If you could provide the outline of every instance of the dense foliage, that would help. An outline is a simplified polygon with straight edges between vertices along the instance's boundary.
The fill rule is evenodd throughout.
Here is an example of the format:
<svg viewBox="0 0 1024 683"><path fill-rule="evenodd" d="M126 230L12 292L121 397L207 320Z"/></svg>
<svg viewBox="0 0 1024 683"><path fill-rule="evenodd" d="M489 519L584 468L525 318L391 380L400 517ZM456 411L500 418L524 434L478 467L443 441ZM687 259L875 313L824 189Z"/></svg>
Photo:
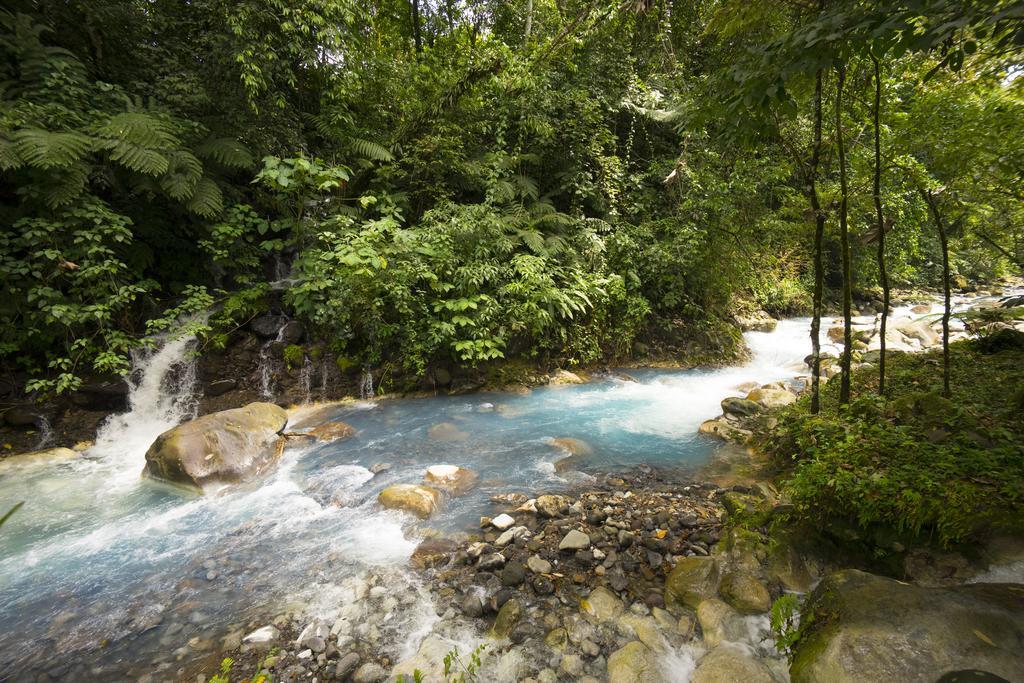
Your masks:
<svg viewBox="0 0 1024 683"><path fill-rule="evenodd" d="M188 318L217 342L268 303L269 281L283 291L283 301L346 366L391 363L417 375L434 365L475 364L516 357L571 365L626 358L660 339L699 335L720 353L735 348L727 319L739 308L762 308L777 315L811 310L815 276L811 245L817 215L828 224L823 243L825 298L838 298L843 281L861 296L874 296L877 273L871 110L873 58L881 64L881 189L890 277L895 285L940 284L943 258L929 197L949 235L952 275L969 279L996 276L1023 261L1024 109L1019 72L1022 16L1013 2L829 2L825 11L803 4L725 0L448 2L319 0L14 2L0 13L0 278L0 358L7 372L41 391L71 391L90 375L126 373L128 352L175 319L213 307L215 316ZM822 83L823 139L808 175L814 128L815 73ZM843 279L838 213L849 215L853 276ZM845 131L845 164L835 154L836 123ZM846 79L842 108L834 108L839 65ZM808 206L808 178L821 209Z"/></svg>

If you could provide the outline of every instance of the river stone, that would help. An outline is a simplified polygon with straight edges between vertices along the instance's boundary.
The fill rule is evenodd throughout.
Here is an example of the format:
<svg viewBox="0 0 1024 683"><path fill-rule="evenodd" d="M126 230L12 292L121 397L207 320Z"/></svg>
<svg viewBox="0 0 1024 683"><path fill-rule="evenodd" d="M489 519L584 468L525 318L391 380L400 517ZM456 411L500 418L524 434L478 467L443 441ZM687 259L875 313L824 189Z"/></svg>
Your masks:
<svg viewBox="0 0 1024 683"><path fill-rule="evenodd" d="M615 620L624 611L625 607L623 603L616 595L606 588L598 587L591 592L586 598L580 601L581 610L586 614L594 618L598 623Z"/></svg>
<svg viewBox="0 0 1024 683"><path fill-rule="evenodd" d="M37 463L47 465L79 458L79 453L72 449L60 447L27 452L0 458L0 472L10 468L16 468L22 465L34 467Z"/></svg>
<svg viewBox="0 0 1024 683"><path fill-rule="evenodd" d="M719 584L718 590L724 600L739 611L746 613L760 613L767 612L771 607L771 599L768 590L758 579L748 572L740 571L730 571L723 575Z"/></svg>
<svg viewBox="0 0 1024 683"><path fill-rule="evenodd" d="M446 442L464 441L468 438L468 434L460 429L454 424L450 422L444 422L433 426L428 429L428 435L432 440Z"/></svg>
<svg viewBox="0 0 1024 683"><path fill-rule="evenodd" d="M420 645L415 655L395 665L390 674L389 680L394 680L401 676L405 680L412 681L417 670L422 674L425 681L440 681L445 680L444 671L444 663L445 657L452 648L450 643L433 636L428 636Z"/></svg>
<svg viewBox="0 0 1024 683"><path fill-rule="evenodd" d="M655 653L662 654L666 652L669 647L666 640L659 630L657 620L650 616L641 616L631 613L625 613L618 620L618 630L629 636L634 636ZM673 631L676 625L672 623Z"/></svg>
<svg viewBox="0 0 1024 683"><path fill-rule="evenodd" d="M347 438L355 434L355 429L346 423L338 421L333 422L328 422L313 428L305 433L314 438L319 442L331 442Z"/></svg>
<svg viewBox="0 0 1024 683"><path fill-rule="evenodd" d="M724 414L729 414L743 417L753 415L761 411L761 406L757 403L751 400L737 397L727 397L721 401L721 406Z"/></svg>
<svg viewBox="0 0 1024 683"><path fill-rule="evenodd" d="M1024 586L1016 584L976 584L945 588L924 588L850 569L829 574L815 589L802 612L804 621L813 625L797 645L791 669L793 683L893 681L931 683L950 671L973 669L994 674L1011 681L1024 680Z"/></svg>
<svg viewBox="0 0 1024 683"><path fill-rule="evenodd" d="M586 534L576 529L572 529L564 536L559 545L559 550L563 551L582 550L589 548L591 543L590 537Z"/></svg>
<svg viewBox="0 0 1024 683"><path fill-rule="evenodd" d="M554 464L554 469L556 473L564 473L578 470L580 466L583 462L584 458L580 456L572 455L557 460Z"/></svg>
<svg viewBox="0 0 1024 683"><path fill-rule="evenodd" d="M470 490L476 484L478 477L474 471L459 466L449 465L436 465L428 468L425 475L425 482L452 495L460 495Z"/></svg>
<svg viewBox="0 0 1024 683"><path fill-rule="evenodd" d="M927 320L920 319L917 320L901 322L894 325L894 329L909 338L917 340L924 348L935 346L939 342L941 338L932 328L930 324Z"/></svg>
<svg viewBox="0 0 1024 683"><path fill-rule="evenodd" d="M233 483L265 473L280 455L285 441L280 436L287 421L287 414L281 407L268 403L252 403L244 407L212 413L179 425L161 434L150 447L145 456L147 463L143 474L159 479L201 490L208 484Z"/></svg>
<svg viewBox="0 0 1024 683"><path fill-rule="evenodd" d="M796 401L796 396L787 390L774 388L758 388L749 392L746 398L750 401L755 402L768 409L774 409L788 405Z"/></svg>
<svg viewBox="0 0 1024 683"><path fill-rule="evenodd" d="M513 598L508 600L503 604L489 633L489 637L493 639L500 639L507 638L519 621L522 614L522 607L518 599Z"/></svg>
<svg viewBox="0 0 1024 683"><path fill-rule="evenodd" d="M687 607L694 609L704 600L715 596L719 578L718 561L712 557L693 556L680 559L667 578L664 590L664 599L666 606L673 608Z"/></svg>
<svg viewBox="0 0 1024 683"><path fill-rule="evenodd" d="M515 519L507 514L503 513L490 520L490 525L499 530L503 531L511 527L515 524Z"/></svg>
<svg viewBox="0 0 1024 683"><path fill-rule="evenodd" d="M387 673L380 665L375 662L367 662L358 668L353 674L351 679L353 683L377 683L386 679Z"/></svg>
<svg viewBox="0 0 1024 683"><path fill-rule="evenodd" d="M554 518L561 516L563 509L567 507L568 503L565 497L557 495L540 495L535 502L535 506L539 515L543 517Z"/></svg>
<svg viewBox="0 0 1024 683"><path fill-rule="evenodd" d="M242 639L244 643L252 645L267 645L276 641L279 636L279 632L277 628L272 625L268 625L251 632Z"/></svg>
<svg viewBox="0 0 1024 683"><path fill-rule="evenodd" d="M741 615L733 608L721 600L713 598L701 602L696 609L697 618L706 644L711 647L715 647L725 641L740 641L747 635L747 627Z"/></svg>
<svg viewBox="0 0 1024 683"><path fill-rule="evenodd" d="M416 548L411 557L411 562L417 567L421 569L443 565L456 550L458 546L456 542L450 539L442 538L435 538L422 541Z"/></svg>
<svg viewBox="0 0 1024 683"><path fill-rule="evenodd" d="M527 566L533 573L540 574L546 574L552 572L552 567L551 563L536 555L531 555L527 561Z"/></svg>
<svg viewBox="0 0 1024 683"><path fill-rule="evenodd" d="M608 679L609 683L664 683L666 680L659 666L658 661L653 651L639 641L632 641L610 655L607 662Z"/></svg>
<svg viewBox="0 0 1024 683"><path fill-rule="evenodd" d="M388 509L397 509L409 512L422 519L430 517L436 510L440 502L441 496L440 492L428 486L409 484L397 484L385 488L378 496L378 500L382 506Z"/></svg>
<svg viewBox="0 0 1024 683"><path fill-rule="evenodd" d="M700 661L690 680L691 683L774 683L774 679L766 666L739 647L730 645L721 645L708 652Z"/></svg>
<svg viewBox="0 0 1024 683"><path fill-rule="evenodd" d="M593 454L593 448L586 442L580 439L571 437L560 437L552 440L553 445L558 448L567 451L570 455L577 456L587 456Z"/></svg>
<svg viewBox="0 0 1024 683"><path fill-rule="evenodd" d="M699 433L718 437L727 441L744 442L751 436L752 432L735 426L725 419L711 419L702 423L699 428Z"/></svg>
<svg viewBox="0 0 1024 683"><path fill-rule="evenodd" d="M565 370L558 370L549 377L549 384L553 386L582 384L586 382L579 375Z"/></svg>

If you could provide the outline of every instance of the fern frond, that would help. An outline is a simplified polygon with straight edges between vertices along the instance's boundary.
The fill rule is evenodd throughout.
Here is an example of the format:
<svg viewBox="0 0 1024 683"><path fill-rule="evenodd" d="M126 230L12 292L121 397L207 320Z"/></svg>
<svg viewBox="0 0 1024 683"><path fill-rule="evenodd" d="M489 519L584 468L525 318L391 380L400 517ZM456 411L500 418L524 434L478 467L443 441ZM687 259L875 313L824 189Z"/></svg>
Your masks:
<svg viewBox="0 0 1024 683"><path fill-rule="evenodd" d="M51 169L71 166L89 152L93 146L92 138L77 132L57 132L34 128L23 128L15 131L12 136L17 154L30 166L42 169Z"/></svg>
<svg viewBox="0 0 1024 683"><path fill-rule="evenodd" d="M169 165L167 172L160 179L160 186L172 199L183 200L191 197L198 183L202 177L203 165L194 155L185 150L178 150L168 155Z"/></svg>
<svg viewBox="0 0 1024 683"><path fill-rule="evenodd" d="M14 141L4 134L0 134L0 171L10 171L18 169L24 165L24 161L18 152Z"/></svg>
<svg viewBox="0 0 1024 683"><path fill-rule="evenodd" d="M225 167L244 169L251 168L255 161L253 156L245 146L237 140L229 138L210 138L196 147L194 151L198 157L212 161Z"/></svg>
<svg viewBox="0 0 1024 683"><path fill-rule="evenodd" d="M350 138L350 142L353 152L357 155L374 161L389 162L393 160L393 156L388 149L378 143L368 140L357 138Z"/></svg>
<svg viewBox="0 0 1024 683"><path fill-rule="evenodd" d="M80 196L84 190L88 179L89 168L85 163L75 162L70 165L58 169L47 177L47 181L43 196L46 203L50 208L57 208L71 202Z"/></svg>
<svg viewBox="0 0 1024 683"><path fill-rule="evenodd" d="M535 180L528 176L521 174L514 176L514 181L518 189L520 196L536 201L539 197L539 189Z"/></svg>
<svg viewBox="0 0 1024 683"><path fill-rule="evenodd" d="M223 197L218 184L208 177L204 177L198 182L192 195L186 206L191 211L205 218L214 218L223 211Z"/></svg>
<svg viewBox="0 0 1024 683"><path fill-rule="evenodd" d="M138 112L127 112L116 115L95 129L103 148L109 150L111 159L133 171L150 175L160 175L167 172L170 163L165 153L179 146L179 141L167 123L154 115Z"/></svg>

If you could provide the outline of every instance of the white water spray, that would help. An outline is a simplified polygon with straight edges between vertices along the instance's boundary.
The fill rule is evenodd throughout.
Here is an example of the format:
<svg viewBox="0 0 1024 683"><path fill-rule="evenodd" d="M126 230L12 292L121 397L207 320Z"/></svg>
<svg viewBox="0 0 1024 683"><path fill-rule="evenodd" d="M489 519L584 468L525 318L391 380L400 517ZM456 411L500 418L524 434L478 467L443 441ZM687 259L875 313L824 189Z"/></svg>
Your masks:
<svg viewBox="0 0 1024 683"><path fill-rule="evenodd" d="M374 397L375 393L372 374L369 369L365 369L362 376L360 387L360 399L369 399Z"/></svg>

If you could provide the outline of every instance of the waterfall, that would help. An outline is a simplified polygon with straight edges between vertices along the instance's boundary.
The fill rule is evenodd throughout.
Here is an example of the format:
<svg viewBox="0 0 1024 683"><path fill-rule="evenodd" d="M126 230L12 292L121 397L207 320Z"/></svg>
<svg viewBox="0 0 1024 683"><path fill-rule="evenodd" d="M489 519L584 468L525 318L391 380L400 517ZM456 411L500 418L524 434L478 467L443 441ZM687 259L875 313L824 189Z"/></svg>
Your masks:
<svg viewBox="0 0 1024 683"><path fill-rule="evenodd" d="M303 403L309 404L312 399L312 387L314 368L312 360L306 355L299 375L299 384L303 399Z"/></svg>
<svg viewBox="0 0 1024 683"><path fill-rule="evenodd" d="M321 384L320 388L321 394L321 400L325 400L327 399L329 367L327 358L324 358L321 363Z"/></svg>
<svg viewBox="0 0 1024 683"><path fill-rule="evenodd" d="M360 385L360 398L365 399L369 399L375 396L372 372L368 369L364 369Z"/></svg>
<svg viewBox="0 0 1024 683"><path fill-rule="evenodd" d="M261 346L259 357L260 389L261 395L265 398L272 401L276 398L273 388L274 373L277 370L275 360L271 354L271 349L273 344L282 342L285 329L285 324L278 331L275 339L266 342Z"/></svg>
<svg viewBox="0 0 1024 683"><path fill-rule="evenodd" d="M119 461L119 470L136 481L144 463L144 454L158 435L185 420L194 417L197 407L196 396L196 363L190 352L196 340L191 335L168 339L156 349L138 349L132 353L133 380L129 380L129 411L111 417L99 428L95 444L88 452L89 456L121 461L126 457L137 461L136 466Z"/></svg>

